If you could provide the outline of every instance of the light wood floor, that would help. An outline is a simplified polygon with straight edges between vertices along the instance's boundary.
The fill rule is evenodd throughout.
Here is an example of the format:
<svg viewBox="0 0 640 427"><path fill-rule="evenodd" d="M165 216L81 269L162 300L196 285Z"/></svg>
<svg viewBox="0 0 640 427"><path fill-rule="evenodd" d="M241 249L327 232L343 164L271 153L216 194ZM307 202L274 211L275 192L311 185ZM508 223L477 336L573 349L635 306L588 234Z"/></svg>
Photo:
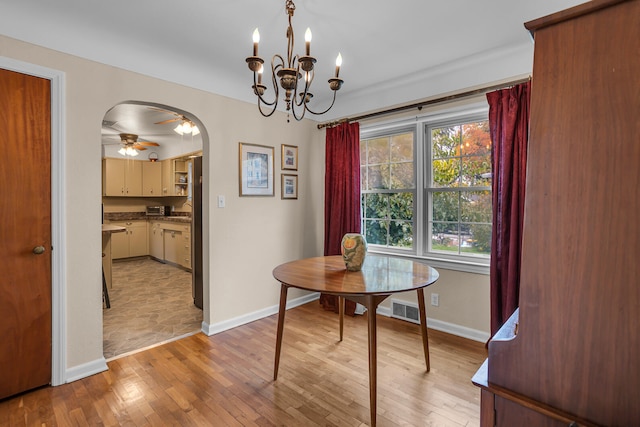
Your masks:
<svg viewBox="0 0 640 427"><path fill-rule="evenodd" d="M105 425L152 426L171 425L188 426L369 426L366 315L345 318L345 341L338 343L338 315L323 311L316 301L287 312L278 381L272 380L276 323L276 315L209 337L201 333L109 362L109 371L61 386L44 388L0 402L0 426L87 426ZM430 330L431 372L426 374L418 325L378 315L378 426L479 426L479 391L469 380L485 358L484 344Z"/></svg>

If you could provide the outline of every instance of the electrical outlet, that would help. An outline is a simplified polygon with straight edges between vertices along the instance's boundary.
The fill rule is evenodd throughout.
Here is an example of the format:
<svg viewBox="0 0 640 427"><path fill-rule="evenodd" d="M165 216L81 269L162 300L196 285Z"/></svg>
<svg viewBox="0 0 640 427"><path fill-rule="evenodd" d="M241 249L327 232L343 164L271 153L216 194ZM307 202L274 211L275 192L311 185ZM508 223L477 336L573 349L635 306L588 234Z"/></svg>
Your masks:
<svg viewBox="0 0 640 427"><path fill-rule="evenodd" d="M439 294L435 293L431 293L431 305L434 306L439 306Z"/></svg>

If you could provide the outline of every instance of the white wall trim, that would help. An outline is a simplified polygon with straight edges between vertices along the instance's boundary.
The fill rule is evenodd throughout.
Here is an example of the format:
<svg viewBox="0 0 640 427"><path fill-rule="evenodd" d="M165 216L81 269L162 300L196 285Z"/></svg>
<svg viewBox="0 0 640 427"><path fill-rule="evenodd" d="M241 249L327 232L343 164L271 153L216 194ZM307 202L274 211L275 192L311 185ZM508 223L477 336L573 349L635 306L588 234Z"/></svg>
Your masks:
<svg viewBox="0 0 640 427"><path fill-rule="evenodd" d="M67 378L66 367L66 284L66 245L65 240L66 232L65 189L65 95L65 73L60 71L0 56L0 68L47 79L51 81L51 187L52 241L52 371L51 383L53 386L64 384Z"/></svg>
<svg viewBox="0 0 640 427"><path fill-rule="evenodd" d="M279 307L277 304L263 309L241 316L211 325L209 325L205 322L202 323L202 332L209 336L261 319L278 313ZM312 293L292 300L287 301L286 310L290 309L310 302L319 299L320 293Z"/></svg>
<svg viewBox="0 0 640 427"><path fill-rule="evenodd" d="M71 382L85 378L90 376L107 370L108 368L106 363L106 359L103 357L93 361L72 367L65 372L66 382Z"/></svg>
<svg viewBox="0 0 640 427"><path fill-rule="evenodd" d="M427 317L427 327L436 330L483 343L488 341L490 337L489 333L479 330L472 329L467 327L431 318ZM388 317L392 317L391 307L377 307L377 314L383 315ZM403 321L405 320L397 319Z"/></svg>

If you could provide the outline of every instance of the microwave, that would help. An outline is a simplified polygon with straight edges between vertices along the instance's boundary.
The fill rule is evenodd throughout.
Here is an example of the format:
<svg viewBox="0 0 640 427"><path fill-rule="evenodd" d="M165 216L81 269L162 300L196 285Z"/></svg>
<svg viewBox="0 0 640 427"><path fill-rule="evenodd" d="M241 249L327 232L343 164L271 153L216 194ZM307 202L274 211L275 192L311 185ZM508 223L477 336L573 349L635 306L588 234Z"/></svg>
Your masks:
<svg viewBox="0 0 640 427"><path fill-rule="evenodd" d="M169 216L171 211L171 207L169 206L147 206L146 209L146 215L149 216Z"/></svg>

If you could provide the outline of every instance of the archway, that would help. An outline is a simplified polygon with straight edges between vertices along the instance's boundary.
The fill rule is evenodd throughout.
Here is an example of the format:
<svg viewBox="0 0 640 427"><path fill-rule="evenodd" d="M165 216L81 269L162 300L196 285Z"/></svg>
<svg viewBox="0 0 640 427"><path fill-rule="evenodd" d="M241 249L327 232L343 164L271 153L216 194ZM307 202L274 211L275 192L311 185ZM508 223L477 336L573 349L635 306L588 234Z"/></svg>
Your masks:
<svg viewBox="0 0 640 427"><path fill-rule="evenodd" d="M208 305L208 301L202 301L202 205L194 190L201 181L196 175L195 164L202 165L203 146L208 143L208 135L200 120L188 112L166 105L137 101L127 101L116 105L106 112L102 123L103 211L103 222L121 227L125 230L110 235L111 239L103 239L105 283L111 306L103 305L104 355L107 360L201 331L203 303ZM200 295L198 307L194 305L196 293Z"/></svg>

